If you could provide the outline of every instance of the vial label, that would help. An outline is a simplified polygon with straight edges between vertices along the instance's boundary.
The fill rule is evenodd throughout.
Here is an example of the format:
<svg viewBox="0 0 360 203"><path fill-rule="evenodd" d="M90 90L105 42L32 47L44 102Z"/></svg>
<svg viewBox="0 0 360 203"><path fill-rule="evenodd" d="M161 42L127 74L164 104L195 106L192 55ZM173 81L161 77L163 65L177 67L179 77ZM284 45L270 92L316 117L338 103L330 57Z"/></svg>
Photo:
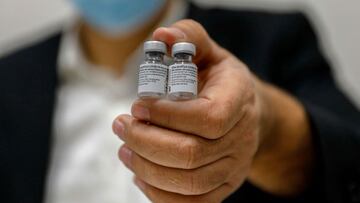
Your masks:
<svg viewBox="0 0 360 203"><path fill-rule="evenodd" d="M197 95L197 88L198 84L197 73L197 66L194 64L174 64L169 67L169 83L168 92L169 94L174 93L182 92L191 93L195 95Z"/></svg>
<svg viewBox="0 0 360 203"><path fill-rule="evenodd" d="M160 64L142 64L141 66L140 64L139 76L138 93L149 92L159 93L162 94L166 94L167 78L168 72L168 68L166 65Z"/></svg>

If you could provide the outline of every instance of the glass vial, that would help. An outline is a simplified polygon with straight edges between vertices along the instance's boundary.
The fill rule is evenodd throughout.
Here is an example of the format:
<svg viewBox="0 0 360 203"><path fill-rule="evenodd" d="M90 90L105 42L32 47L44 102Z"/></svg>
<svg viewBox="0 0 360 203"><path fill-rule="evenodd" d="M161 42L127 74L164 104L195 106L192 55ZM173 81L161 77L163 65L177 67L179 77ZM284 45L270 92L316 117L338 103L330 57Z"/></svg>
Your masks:
<svg viewBox="0 0 360 203"><path fill-rule="evenodd" d="M173 45L172 50L172 55L174 58L174 63L169 68L168 96L170 100L188 100L193 99L197 97L198 81L198 69L196 65L192 62L192 58L196 55L196 48L194 44L185 42L180 42Z"/></svg>
<svg viewBox="0 0 360 203"><path fill-rule="evenodd" d="M165 43L158 41L148 41L144 43L145 60L144 63L140 65L139 73L138 88L138 97L142 99L158 99L164 97L166 94L167 88L168 70L168 66L164 64L164 56L167 52L167 48Z"/></svg>

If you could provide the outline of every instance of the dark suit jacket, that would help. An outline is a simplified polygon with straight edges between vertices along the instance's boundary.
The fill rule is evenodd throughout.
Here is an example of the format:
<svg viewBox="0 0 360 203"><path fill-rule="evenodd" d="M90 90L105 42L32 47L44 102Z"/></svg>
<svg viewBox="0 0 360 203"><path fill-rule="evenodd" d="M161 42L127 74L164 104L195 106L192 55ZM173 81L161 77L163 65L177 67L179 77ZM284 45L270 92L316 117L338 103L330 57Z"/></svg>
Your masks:
<svg viewBox="0 0 360 203"><path fill-rule="evenodd" d="M269 195L247 183L226 201L231 202L307 202L314 200L321 202L360 202L360 116L359 112L336 86L333 79L329 65L320 52L315 34L306 18L300 13L277 14L262 12L236 11L217 9L204 10L191 5L189 17L201 22L216 41L229 50L247 64L260 78L284 89L296 97L305 107L312 124L312 131L317 151L317 169L313 184L303 195L292 199L283 199ZM56 91L59 84L57 77L57 58L61 34L57 34L0 59L0 194L0 202L9 203L38 203L42 201L52 139L51 134L53 114Z"/></svg>

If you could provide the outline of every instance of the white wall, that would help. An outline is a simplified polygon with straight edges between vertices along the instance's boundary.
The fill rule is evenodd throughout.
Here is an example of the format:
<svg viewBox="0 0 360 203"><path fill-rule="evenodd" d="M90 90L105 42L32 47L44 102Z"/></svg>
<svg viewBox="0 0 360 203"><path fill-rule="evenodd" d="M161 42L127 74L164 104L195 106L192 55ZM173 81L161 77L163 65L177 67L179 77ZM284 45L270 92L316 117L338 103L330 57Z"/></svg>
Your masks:
<svg viewBox="0 0 360 203"><path fill-rule="evenodd" d="M58 24L72 12L68 4L67 0L0 0L0 55L8 52L28 42L39 39L50 32L54 32L59 27Z"/></svg>
<svg viewBox="0 0 360 203"><path fill-rule="evenodd" d="M342 87L355 102L360 106L360 65L360 0L348 0L344 1L334 0L221 0L196 0L199 2L208 5L218 5L245 8L258 8L278 11L284 10L301 9L308 13L311 18L316 24L317 30L321 37L323 49L328 57L335 66L338 80ZM69 4L68 0L0 0L0 56L26 44L32 42L41 38L48 33L57 31L62 21L72 14L72 10Z"/></svg>

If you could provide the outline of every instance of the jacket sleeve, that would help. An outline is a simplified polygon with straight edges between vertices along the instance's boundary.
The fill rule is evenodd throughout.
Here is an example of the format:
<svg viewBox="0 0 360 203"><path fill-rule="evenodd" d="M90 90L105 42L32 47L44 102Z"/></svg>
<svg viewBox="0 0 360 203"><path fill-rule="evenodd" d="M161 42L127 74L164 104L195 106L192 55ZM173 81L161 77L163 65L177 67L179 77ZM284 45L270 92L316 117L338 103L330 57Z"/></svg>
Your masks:
<svg viewBox="0 0 360 203"><path fill-rule="evenodd" d="M335 83L330 66L320 51L315 34L309 22L304 16L299 14L296 18L289 22L288 29L281 38L281 42L278 46L283 48L281 51L281 58L277 58L273 70L276 74L275 83L297 97L306 109L311 125L317 153L317 169L311 196L320 198L327 202L334 202L338 203L347 202L360 202L360 112L351 102L339 89Z"/></svg>

